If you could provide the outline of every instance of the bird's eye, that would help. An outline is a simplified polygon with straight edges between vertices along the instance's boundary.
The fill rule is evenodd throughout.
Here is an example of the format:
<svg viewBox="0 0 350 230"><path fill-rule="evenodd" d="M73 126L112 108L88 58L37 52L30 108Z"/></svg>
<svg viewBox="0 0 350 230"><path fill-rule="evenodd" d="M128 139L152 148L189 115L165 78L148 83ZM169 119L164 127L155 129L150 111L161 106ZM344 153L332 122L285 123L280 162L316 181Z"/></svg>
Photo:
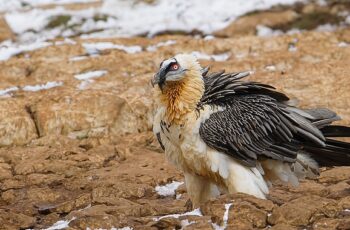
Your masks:
<svg viewBox="0 0 350 230"><path fill-rule="evenodd" d="M171 65L170 68L171 71L175 71L179 69L179 65L176 63L175 63Z"/></svg>

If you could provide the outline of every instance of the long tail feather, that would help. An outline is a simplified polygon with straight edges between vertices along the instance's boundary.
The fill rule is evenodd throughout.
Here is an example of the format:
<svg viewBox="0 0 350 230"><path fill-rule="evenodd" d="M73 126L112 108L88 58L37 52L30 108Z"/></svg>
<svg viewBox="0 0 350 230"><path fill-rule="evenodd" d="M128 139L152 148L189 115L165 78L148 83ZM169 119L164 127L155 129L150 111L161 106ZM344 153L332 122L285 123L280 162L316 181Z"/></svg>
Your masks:
<svg viewBox="0 0 350 230"><path fill-rule="evenodd" d="M340 126L327 126L321 129L323 134L326 138L326 146L322 147L311 145L305 145L304 148L307 152L311 153L313 158L318 162L320 166L350 166L350 143L332 139L328 139L331 137L350 137L350 127Z"/></svg>
<svg viewBox="0 0 350 230"><path fill-rule="evenodd" d="M321 129L322 132L325 137L350 137L350 127L343 126L331 125L332 126L327 126Z"/></svg>

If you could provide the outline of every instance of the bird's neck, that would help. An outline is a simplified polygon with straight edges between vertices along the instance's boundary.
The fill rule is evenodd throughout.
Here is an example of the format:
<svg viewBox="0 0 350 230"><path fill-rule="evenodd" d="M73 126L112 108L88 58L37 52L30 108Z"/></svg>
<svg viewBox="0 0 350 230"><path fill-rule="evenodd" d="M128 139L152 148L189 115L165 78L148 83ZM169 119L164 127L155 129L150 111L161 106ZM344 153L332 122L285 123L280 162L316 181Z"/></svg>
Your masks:
<svg viewBox="0 0 350 230"><path fill-rule="evenodd" d="M204 92L204 83L201 75L199 71L197 72L189 72L181 81L171 82L167 82L165 86L162 91L158 90L159 95L158 96L161 105L166 107L166 117L168 121L172 123L179 124L183 123L185 118L186 114L190 113L196 110L198 102L199 102Z"/></svg>

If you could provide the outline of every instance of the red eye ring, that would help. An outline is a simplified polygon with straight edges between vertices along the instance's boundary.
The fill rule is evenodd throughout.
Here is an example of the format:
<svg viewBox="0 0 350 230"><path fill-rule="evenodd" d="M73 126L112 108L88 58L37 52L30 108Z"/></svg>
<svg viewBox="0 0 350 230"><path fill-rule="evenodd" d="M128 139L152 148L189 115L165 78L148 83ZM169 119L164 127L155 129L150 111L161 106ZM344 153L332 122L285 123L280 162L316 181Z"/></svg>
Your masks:
<svg viewBox="0 0 350 230"><path fill-rule="evenodd" d="M177 63L175 63L171 65L170 69L173 70L178 70L179 66Z"/></svg>

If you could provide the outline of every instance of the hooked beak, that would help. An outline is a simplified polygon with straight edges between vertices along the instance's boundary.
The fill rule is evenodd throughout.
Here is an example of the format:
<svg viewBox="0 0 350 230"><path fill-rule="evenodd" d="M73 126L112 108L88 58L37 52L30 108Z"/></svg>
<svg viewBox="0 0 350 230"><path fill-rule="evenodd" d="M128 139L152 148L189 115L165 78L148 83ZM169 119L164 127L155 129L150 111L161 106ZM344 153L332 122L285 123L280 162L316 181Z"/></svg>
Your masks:
<svg viewBox="0 0 350 230"><path fill-rule="evenodd" d="M162 88L164 84L166 79L165 80L166 72L166 68L161 68L154 76L152 80L151 81L152 87L154 87L157 83L161 89L162 89Z"/></svg>

